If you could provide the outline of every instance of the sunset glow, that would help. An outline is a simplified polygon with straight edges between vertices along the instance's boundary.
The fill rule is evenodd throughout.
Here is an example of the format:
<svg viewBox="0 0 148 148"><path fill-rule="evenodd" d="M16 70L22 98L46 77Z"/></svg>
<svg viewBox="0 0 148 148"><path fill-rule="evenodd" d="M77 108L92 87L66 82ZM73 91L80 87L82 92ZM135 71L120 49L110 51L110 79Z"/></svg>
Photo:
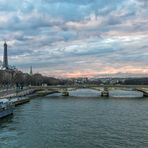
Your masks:
<svg viewBox="0 0 148 148"><path fill-rule="evenodd" d="M4 39L8 44L9 64L14 65L25 72L29 72L30 65L33 67L33 73L38 72L44 75L64 78L79 77L106 77L111 76L115 77L142 76L148 76L148 17L148 0L109 0L105 1L101 0L56 0L10 0L12 1L4 0L0 0L0 32L1 30L0 39L0 56L2 61Z"/></svg>

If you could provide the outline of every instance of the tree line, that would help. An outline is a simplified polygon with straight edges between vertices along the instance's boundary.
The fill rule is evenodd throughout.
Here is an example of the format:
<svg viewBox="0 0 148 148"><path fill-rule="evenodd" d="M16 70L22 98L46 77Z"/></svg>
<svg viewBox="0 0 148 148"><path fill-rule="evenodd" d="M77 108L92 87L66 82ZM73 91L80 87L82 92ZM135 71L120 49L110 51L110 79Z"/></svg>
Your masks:
<svg viewBox="0 0 148 148"><path fill-rule="evenodd" d="M62 85L69 84L71 83L67 80L62 80L51 77L44 76L38 73L31 75L27 73L24 73L20 71L16 70L0 70L0 87L18 87L23 88L24 86L28 86L32 85L33 86L50 85Z"/></svg>
<svg viewBox="0 0 148 148"><path fill-rule="evenodd" d="M105 83L99 79L91 81L87 79L85 81L81 81L84 79L78 81L78 79L59 79L51 77L45 76L42 75L38 73L30 75L31 74L20 72L22 71L16 70L0 70L0 87L5 87L3 88L10 87L16 87L23 88L24 86L28 86L32 85L33 86L50 85L67 85L84 84L94 84L98 85L103 84L107 84ZM148 85L148 77L144 77L146 78L126 78L124 82L119 81L118 84L133 85Z"/></svg>
<svg viewBox="0 0 148 148"><path fill-rule="evenodd" d="M127 85L148 85L148 77L144 77L142 78L129 78L124 81L124 84Z"/></svg>

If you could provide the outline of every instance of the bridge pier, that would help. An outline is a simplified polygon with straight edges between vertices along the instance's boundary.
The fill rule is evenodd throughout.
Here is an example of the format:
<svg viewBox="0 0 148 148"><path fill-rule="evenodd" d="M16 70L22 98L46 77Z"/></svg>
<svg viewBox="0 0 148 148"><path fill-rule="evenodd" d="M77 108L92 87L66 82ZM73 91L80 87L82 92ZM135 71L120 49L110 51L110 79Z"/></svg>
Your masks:
<svg viewBox="0 0 148 148"><path fill-rule="evenodd" d="M101 97L109 97L109 92L107 91L102 91L101 93Z"/></svg>
<svg viewBox="0 0 148 148"><path fill-rule="evenodd" d="M101 97L109 97L109 92L107 87L104 87L104 89L101 93Z"/></svg>
<svg viewBox="0 0 148 148"><path fill-rule="evenodd" d="M143 97L148 97L148 92L146 90L142 89L135 89L135 90L143 93Z"/></svg>
<svg viewBox="0 0 148 148"><path fill-rule="evenodd" d="M146 93L143 93L143 97L148 97L148 93L144 92Z"/></svg>
<svg viewBox="0 0 148 148"><path fill-rule="evenodd" d="M63 93L62 91L62 96L69 96L69 92L68 91L64 91Z"/></svg>

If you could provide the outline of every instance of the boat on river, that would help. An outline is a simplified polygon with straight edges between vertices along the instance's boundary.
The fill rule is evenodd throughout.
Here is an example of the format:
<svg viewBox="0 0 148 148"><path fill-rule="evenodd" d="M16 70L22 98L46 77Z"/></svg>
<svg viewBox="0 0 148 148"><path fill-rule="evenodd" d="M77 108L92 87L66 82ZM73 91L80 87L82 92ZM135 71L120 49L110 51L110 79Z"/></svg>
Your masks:
<svg viewBox="0 0 148 148"><path fill-rule="evenodd" d="M11 100L5 99L0 99L0 118L7 117L5 116L12 115L13 114L14 106L13 102L9 101Z"/></svg>

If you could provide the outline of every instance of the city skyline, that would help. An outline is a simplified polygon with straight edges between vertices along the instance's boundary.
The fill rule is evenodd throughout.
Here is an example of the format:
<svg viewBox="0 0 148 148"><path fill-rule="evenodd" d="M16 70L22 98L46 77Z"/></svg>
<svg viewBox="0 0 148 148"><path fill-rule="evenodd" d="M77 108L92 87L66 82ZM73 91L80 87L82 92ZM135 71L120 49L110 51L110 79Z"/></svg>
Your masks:
<svg viewBox="0 0 148 148"><path fill-rule="evenodd" d="M106 1L98 0L66 0L21 0L23 1L15 0L10 1L6 0L0 0L0 32L1 30L0 39L0 59L3 59L3 48L4 40L6 40L8 45L9 64L15 66L24 71L29 71L30 66L32 66L34 72L39 72L45 75L57 77L97 77L118 76L122 77L135 76L141 77L148 76L148 29L148 18L147 14L148 0L125 0L121 2L121 0L104 0Z"/></svg>

